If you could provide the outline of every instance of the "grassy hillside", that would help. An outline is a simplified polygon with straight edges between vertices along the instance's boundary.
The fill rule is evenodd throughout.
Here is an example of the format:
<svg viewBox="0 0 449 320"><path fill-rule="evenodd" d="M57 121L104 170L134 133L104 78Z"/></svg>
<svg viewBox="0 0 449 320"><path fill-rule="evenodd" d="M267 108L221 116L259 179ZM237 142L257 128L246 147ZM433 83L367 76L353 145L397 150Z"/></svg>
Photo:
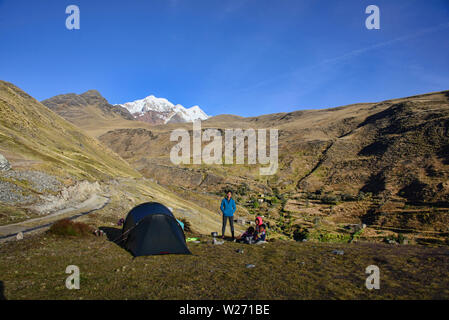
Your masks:
<svg viewBox="0 0 449 320"><path fill-rule="evenodd" d="M101 180L116 176L139 177L138 173L134 170L114 152L100 144L97 140L86 135L82 131L59 116L30 96L12 84L4 81L0 81L0 153L4 154L13 163L32 163L34 168L43 170L64 178L76 177L91 180Z"/></svg>
<svg viewBox="0 0 449 320"><path fill-rule="evenodd" d="M344 237L350 224L366 224L373 229L363 232L370 239L383 239L403 233L409 234L411 239L417 235L421 242L446 241L448 232L449 214L449 132L449 92L445 91L374 103L361 103L329 109L309 110L275 114L246 118L229 115L217 116L203 122L203 128L216 128L220 130L228 128L277 128L279 132L279 171L273 176L259 176L259 165L195 165L175 166L170 162L169 155L174 142L169 141L170 132L178 127L192 130L191 124L173 124L148 128L126 128L111 130L98 138L123 157L144 175L155 179L179 193L194 194L205 202L229 186L233 188L240 203L251 213L264 215L281 233L291 237L302 228L313 229L321 236L330 233L332 237Z"/></svg>
<svg viewBox="0 0 449 320"><path fill-rule="evenodd" d="M448 273L449 257L447 248L426 248L419 246L391 246L383 244L353 244L349 245L331 244L301 243L289 241L279 241L263 245L244 245L228 242L223 245L212 245L209 237L203 237L201 244L188 244L193 255L164 255L133 258L127 251L103 237L63 238L46 234L34 237L28 241L8 243L0 248L0 273L5 289L4 296L9 299L233 299L449 299L449 282ZM65 289L66 267L73 264L80 268L80 290L69 290ZM368 290L365 286L367 275L364 270L370 265L377 265L380 270L380 290ZM343 250L343 255L335 254L333 250ZM247 264L254 264L255 268L246 268ZM112 234L114 227L110 227L108 232Z"/></svg>
<svg viewBox="0 0 449 320"><path fill-rule="evenodd" d="M448 92L438 93L377 103L360 104L325 110L312 110L245 118L228 115L215 117L202 123L204 128L279 128L280 168L274 177L259 177L257 166L239 165L233 166L173 165L168 158L173 143L168 140L171 130L182 127L191 130L191 124L173 124L153 127L98 108L98 104L76 104L82 100L105 101L95 92L61 98L65 105L43 105L10 83L0 81L0 151L11 163L13 169L0 173L0 225L28 219L36 214L30 204L60 200L77 192L67 192L68 188L84 181L99 182L99 188L88 189L109 200L105 206L76 220L93 228L105 230L107 236L58 236L48 233L26 233L23 240L3 243L0 247L0 277L6 299L350 299L448 299L449 253L445 244L449 244L447 195L448 167ZM171 255L134 258L115 242L121 233L117 223L134 205L148 201L159 201L170 207L177 218L186 218L193 229L186 236L200 236L201 243L187 243L193 255ZM234 188L239 216L251 219L260 214L269 225L269 242L262 245L243 245L231 242L213 246L209 233L220 230L221 220L217 209L223 188ZM66 267L73 264L81 269L81 290L67 290L64 285ZM381 274L381 290L367 290L365 268L370 265L379 266ZM56 110L80 127L62 118L49 108ZM436 246L432 248L415 245L421 243ZM239 233L247 226L236 224ZM95 139L97 135L112 151ZM372 242L385 241L391 244Z"/></svg>
<svg viewBox="0 0 449 320"><path fill-rule="evenodd" d="M97 90L91 90L79 95L72 93L58 95L42 101L41 103L49 108L93 137L97 137L110 129L131 127L132 128L150 127L146 122L136 121L129 111L122 107L111 105Z"/></svg>
<svg viewBox="0 0 449 320"><path fill-rule="evenodd" d="M449 92L445 91L379 102L362 103L328 109L309 110L272 114L246 118L232 115L219 115L202 122L203 128L216 128L222 131L227 128L275 128L279 130L279 171L273 176L260 176L259 165L173 165L169 159L170 151L175 143L168 141L171 131L178 128L192 130L192 124L172 124L151 126L145 123L124 119L106 119L93 121L84 117L74 117L67 105L75 104L70 97L52 107L81 127L116 152L143 175L163 185L184 198L210 210L215 210L224 189L232 188L239 205L239 215L251 220L257 215L263 215L276 234L292 238L306 235L313 238L343 241L351 241L355 225L368 225L360 237L377 241L407 237L407 241L423 243L444 243L448 242L449 204L449 177L448 146Z"/></svg>
<svg viewBox="0 0 449 320"><path fill-rule="evenodd" d="M12 84L4 81L0 81L0 152L8 159L12 166L12 170L0 173L0 225L15 223L44 214L37 211L38 207L54 207L54 203L58 203L58 209L74 206L85 200L94 193L100 193L110 199L103 212L107 212L108 219L114 223L120 218L125 217L127 212L137 204L150 201L160 202L172 208L177 217L187 219L195 225L198 232L208 233L219 229L220 219L216 210L212 212L203 207L194 204L162 187L153 181L144 178L118 155L103 145L96 139L84 133L81 129L70 123ZM89 91L81 98L103 101L96 92ZM77 187L83 181L89 181L91 185ZM99 182L98 187L93 183ZM93 219L92 226L96 223Z"/></svg>

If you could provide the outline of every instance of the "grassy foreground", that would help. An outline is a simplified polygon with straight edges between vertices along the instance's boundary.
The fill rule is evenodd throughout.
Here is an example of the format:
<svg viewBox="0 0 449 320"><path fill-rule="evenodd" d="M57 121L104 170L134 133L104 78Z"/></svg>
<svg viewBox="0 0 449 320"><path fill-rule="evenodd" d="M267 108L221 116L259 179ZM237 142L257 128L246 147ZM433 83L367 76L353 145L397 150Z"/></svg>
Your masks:
<svg viewBox="0 0 449 320"><path fill-rule="evenodd" d="M4 294L7 299L449 299L449 250L445 248L432 248L408 245L400 246L381 244L359 243L348 244L306 243L278 241L259 246L251 246L228 242L223 245L211 245L210 238L202 237L202 243L188 245L193 255L175 255L140 257L134 259L127 251L103 237L90 236L79 238L54 236L47 233L30 237L21 241L5 243L0 247L0 279L5 287ZM81 290L69 290L65 288L66 268L70 264L78 265L81 273ZM373 264L380 268L380 290L370 290L365 288L365 268ZM344 255L333 254L334 249L344 250ZM255 268L246 268L246 264L254 264ZM243 249L244 253L238 253L236 249Z"/></svg>

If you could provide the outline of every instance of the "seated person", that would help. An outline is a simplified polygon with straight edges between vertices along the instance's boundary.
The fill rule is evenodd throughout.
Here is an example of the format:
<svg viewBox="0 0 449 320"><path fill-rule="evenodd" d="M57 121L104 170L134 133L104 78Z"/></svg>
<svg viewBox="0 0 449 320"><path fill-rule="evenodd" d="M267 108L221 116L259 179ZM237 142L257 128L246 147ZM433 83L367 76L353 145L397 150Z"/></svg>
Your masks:
<svg viewBox="0 0 449 320"><path fill-rule="evenodd" d="M257 232L255 233L253 238L256 244L261 242L265 242L266 240L266 228L265 224L261 224L259 227L259 232Z"/></svg>
<svg viewBox="0 0 449 320"><path fill-rule="evenodd" d="M254 227L250 226L247 230L247 231L242 234L241 236L237 237L237 242L241 242L245 243L250 244L254 242L254 235L255 231Z"/></svg>
<svg viewBox="0 0 449 320"><path fill-rule="evenodd" d="M260 227L263 223L262 217L258 216L255 219L255 223L256 227L255 228L255 232L259 232L259 229Z"/></svg>

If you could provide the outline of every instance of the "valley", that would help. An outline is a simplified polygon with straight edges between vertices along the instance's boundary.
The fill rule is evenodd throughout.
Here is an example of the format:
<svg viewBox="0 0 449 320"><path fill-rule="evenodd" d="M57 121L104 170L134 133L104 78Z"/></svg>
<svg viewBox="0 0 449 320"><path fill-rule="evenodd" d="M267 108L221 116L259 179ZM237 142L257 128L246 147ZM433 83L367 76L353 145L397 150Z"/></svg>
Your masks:
<svg viewBox="0 0 449 320"><path fill-rule="evenodd" d="M220 115L201 122L202 129L277 129L279 133L279 167L275 175L260 175L260 164L172 164L169 153L175 142L169 140L171 131L181 128L192 134L192 122L156 124L137 120L128 112L110 104L95 89L80 95L72 94L59 96L39 102L12 84L1 81L0 86L0 168L0 237L13 234L0 246L0 272L9 298L118 298L224 299L230 297L242 299L343 298L351 299L418 298L444 299L448 297L446 278L448 262L449 227L449 91L439 92L375 103L364 103L328 109L308 110L246 118L232 115ZM136 262L114 241L120 232L117 222L136 204L156 200L170 207L174 215L188 224L187 236L201 239L188 247L195 253L192 257L169 256L156 259L145 257ZM237 233L243 232L258 215L267 223L270 242L262 246L245 247L245 254L238 254L241 245L229 242L220 247L210 243L210 233L222 229L218 206L224 191L232 189L237 203L236 222ZM54 221L66 217L72 217L91 228L105 231L105 237L84 237L55 235L48 231ZM67 263L74 263L71 254L85 271L82 295L63 290L57 275ZM381 293L371 293L364 288L364 268L373 263L380 266L384 275ZM256 293L247 291L253 278L245 266L254 262L260 271L270 275L270 287L263 286ZM151 267L154 286L146 287L139 284L150 280L136 271ZM10 268L9 263L25 258L28 271ZM239 286L224 286L218 291L210 286L216 281L235 283ZM170 277L163 281L161 270L170 270ZM196 275L179 287L188 272ZM22 239L16 238L17 232L29 230ZM115 286L122 286L119 296L113 295ZM178 290L167 289L167 283L178 286ZM225 268L232 268L237 271L231 276ZM111 288L106 294L99 287ZM182 264L182 270L171 266Z"/></svg>
<svg viewBox="0 0 449 320"><path fill-rule="evenodd" d="M191 132L193 126L186 124L171 124L135 129L131 128L110 130L97 138L132 164L144 176L154 178L160 183L198 203L209 203L212 210L226 187L234 190L237 201L249 213L244 218L252 220L251 216L262 215L271 225L276 234L290 238L304 231L314 239L352 239L350 225L366 226L359 236L365 240L386 241L407 238L406 242L421 243L446 243L448 235L449 191L449 169L447 160L449 108L448 91L374 103L365 103L329 109L301 111L268 115L252 118L243 118L229 115L217 116L202 122L203 129L210 128L221 130L228 128L275 128L279 130L279 171L273 176L259 176L259 165L173 165L169 158L170 150L174 142L170 143L169 136L174 129L181 128ZM311 221L321 221L317 225Z"/></svg>

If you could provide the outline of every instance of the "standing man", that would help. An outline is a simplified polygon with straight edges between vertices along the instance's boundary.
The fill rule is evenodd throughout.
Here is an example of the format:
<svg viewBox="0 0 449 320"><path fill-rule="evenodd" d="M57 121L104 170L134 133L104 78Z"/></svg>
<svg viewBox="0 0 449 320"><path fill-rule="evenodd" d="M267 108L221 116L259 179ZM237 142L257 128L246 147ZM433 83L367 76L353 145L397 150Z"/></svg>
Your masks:
<svg viewBox="0 0 449 320"><path fill-rule="evenodd" d="M226 227L227 219L229 219L231 229L232 239L233 241L234 239L234 232L233 217L234 213L236 210L236 205L234 199L232 199L232 192L228 191L226 194L225 198L222 200L220 208L222 212L223 216L222 231L222 238L224 238L225 231Z"/></svg>

